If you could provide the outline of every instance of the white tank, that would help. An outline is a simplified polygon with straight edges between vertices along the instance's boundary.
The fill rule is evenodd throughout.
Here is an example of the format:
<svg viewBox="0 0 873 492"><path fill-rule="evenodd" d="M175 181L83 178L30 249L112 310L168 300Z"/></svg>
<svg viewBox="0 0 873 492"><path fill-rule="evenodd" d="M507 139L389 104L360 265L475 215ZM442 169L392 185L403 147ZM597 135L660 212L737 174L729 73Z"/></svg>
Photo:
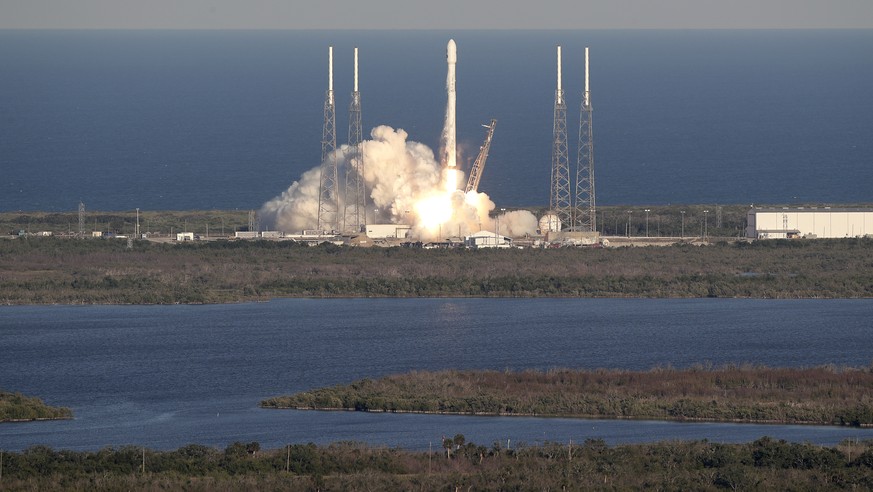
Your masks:
<svg viewBox="0 0 873 492"><path fill-rule="evenodd" d="M549 232L559 232L561 229L561 222L559 218L556 214L552 213L547 213L540 218L538 223L539 229L541 234L545 234Z"/></svg>

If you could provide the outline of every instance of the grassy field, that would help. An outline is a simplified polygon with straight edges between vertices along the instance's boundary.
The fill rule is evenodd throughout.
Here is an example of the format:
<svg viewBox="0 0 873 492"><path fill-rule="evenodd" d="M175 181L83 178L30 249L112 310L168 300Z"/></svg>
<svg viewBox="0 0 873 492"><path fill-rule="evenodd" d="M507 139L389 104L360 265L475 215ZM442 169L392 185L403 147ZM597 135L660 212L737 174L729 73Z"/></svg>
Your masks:
<svg viewBox="0 0 873 492"><path fill-rule="evenodd" d="M303 392L294 395L272 398L261 402L264 408L331 409L395 412L420 412L487 415L521 415L714 421L865 426L873 426L873 372L869 369L731 367L722 368L656 369L645 372L617 370L552 370L547 372L469 371L415 372Z"/></svg>
<svg viewBox="0 0 873 492"><path fill-rule="evenodd" d="M90 238L79 240L45 237L0 239L0 304L155 303L205 303L262 300L277 297L626 297L852 298L873 297L873 239L811 240L775 240L746 243L721 243L706 247L686 246L605 249L421 250L402 248L359 248L328 245L309 247L289 242L261 241L215 241L168 245L136 240L130 249L124 240Z"/></svg>
<svg viewBox="0 0 873 492"><path fill-rule="evenodd" d="M0 453L3 463L0 490L318 490L322 491L409 490L434 491L481 490L714 490L811 490L834 489L865 490L873 489L873 444L866 442L846 442L834 447L790 443L764 438L745 444L724 444L708 442L667 442L609 447L601 439L530 446L514 442L508 448L496 442L489 447L466 442L464 436L458 435L435 444L433 452L408 451L343 442L326 446L294 444L281 449L261 450L257 443L235 443L222 450L192 444L174 451L155 451L132 447L87 452L59 451L37 446L20 453Z"/></svg>

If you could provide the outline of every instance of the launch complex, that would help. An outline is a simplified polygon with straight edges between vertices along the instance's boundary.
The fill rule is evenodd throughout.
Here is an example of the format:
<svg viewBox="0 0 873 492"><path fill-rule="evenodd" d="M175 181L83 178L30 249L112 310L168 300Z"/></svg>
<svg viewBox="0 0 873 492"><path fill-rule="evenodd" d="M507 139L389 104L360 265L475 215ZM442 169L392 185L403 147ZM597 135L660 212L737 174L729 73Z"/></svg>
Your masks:
<svg viewBox="0 0 873 492"><path fill-rule="evenodd" d="M328 47L328 85L324 101L321 159L318 174L317 212L301 231L279 226L282 236L300 239L316 237L334 238L333 242L365 244L368 239L423 240L466 244L478 247L509 247L514 238L547 242L571 240L577 243L593 244L599 240L596 224L591 96L589 86L588 48L585 49L585 88L582 95L575 174L571 172L568 147L566 98L562 84L561 46L557 46L557 86L555 94L549 210L538 218L526 210L507 213L505 208L498 208L479 188L497 123L495 118L483 126L486 130L484 142L466 175L458 165L456 72L458 61L458 48L455 40L449 40L446 49L446 110L437 163L438 186L422 186L411 196L377 203L373 196L376 185L368 167L377 159L366 152L369 143L362 139L361 100L358 75L358 47L354 53L354 86L349 107L348 143L338 147L333 72L333 47ZM281 206L282 213L304 199L297 193Z"/></svg>

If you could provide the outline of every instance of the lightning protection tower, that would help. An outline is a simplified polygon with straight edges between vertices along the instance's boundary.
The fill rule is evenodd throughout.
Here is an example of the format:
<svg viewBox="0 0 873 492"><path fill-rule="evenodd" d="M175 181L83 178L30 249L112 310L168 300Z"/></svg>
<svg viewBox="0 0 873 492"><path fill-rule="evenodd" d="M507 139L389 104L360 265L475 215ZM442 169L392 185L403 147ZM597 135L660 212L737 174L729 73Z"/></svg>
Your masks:
<svg viewBox="0 0 873 492"><path fill-rule="evenodd" d="M325 99L322 145L322 157L317 219L317 230L322 231L328 230L332 231L339 230L338 223L339 218L338 181L338 167L336 151L336 136L335 105L333 87L333 47L329 46L329 84Z"/></svg>
<svg viewBox="0 0 873 492"><path fill-rule="evenodd" d="M362 140L361 101L358 86L358 49L357 46L354 50L354 89L349 111L349 130L348 134L349 150L345 179L344 232L359 233L366 224L366 194L363 176L364 170Z"/></svg>
<svg viewBox="0 0 873 492"><path fill-rule="evenodd" d="M589 48L585 47L585 88L582 96L577 161L576 191L574 213L574 224L577 230L585 232L596 232L595 191L592 120L593 116L589 88Z"/></svg>
<svg viewBox="0 0 873 492"><path fill-rule="evenodd" d="M557 46L557 88L555 94L552 155L550 208L553 213L557 215L562 224L566 227L570 227L572 217L569 162L568 155L566 114L567 110L562 87L561 58L561 46Z"/></svg>

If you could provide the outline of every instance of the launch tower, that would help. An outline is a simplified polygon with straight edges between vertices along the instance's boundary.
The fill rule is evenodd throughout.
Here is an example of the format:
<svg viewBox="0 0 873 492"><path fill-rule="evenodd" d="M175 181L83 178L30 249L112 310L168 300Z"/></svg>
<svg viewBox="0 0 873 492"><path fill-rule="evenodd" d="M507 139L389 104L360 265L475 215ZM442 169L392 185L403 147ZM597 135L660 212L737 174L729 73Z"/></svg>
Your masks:
<svg viewBox="0 0 873 492"><path fill-rule="evenodd" d="M555 94L551 175L550 209L559 219L562 225L568 228L571 224L572 213L567 135L567 109L562 86L562 79L561 46L557 46L557 88Z"/></svg>
<svg viewBox="0 0 873 492"><path fill-rule="evenodd" d="M592 110L589 87L589 48L585 47L585 84L581 106L577 164L576 191L574 213L574 225L576 230L584 232L596 232L595 191L593 146L592 119Z"/></svg>
<svg viewBox="0 0 873 492"><path fill-rule="evenodd" d="M349 152L348 166L346 170L345 187L344 231L350 233L359 233L366 224L366 194L363 175L364 171L362 140L361 102L358 84L358 50L357 46L354 50L354 88L349 110L349 130L348 134Z"/></svg>
<svg viewBox="0 0 873 492"><path fill-rule="evenodd" d="M497 120L493 118L489 125L481 125L487 129L484 144L480 147L480 151L471 169L467 184L465 188L465 193L472 191L477 192L482 173L487 159Z"/></svg>
<svg viewBox="0 0 873 492"><path fill-rule="evenodd" d="M322 145L322 158L317 219L317 230L322 231L332 231L339 230L338 173L338 167L336 151L336 136L335 105L333 87L333 47L329 46L329 83L324 105L324 115Z"/></svg>

